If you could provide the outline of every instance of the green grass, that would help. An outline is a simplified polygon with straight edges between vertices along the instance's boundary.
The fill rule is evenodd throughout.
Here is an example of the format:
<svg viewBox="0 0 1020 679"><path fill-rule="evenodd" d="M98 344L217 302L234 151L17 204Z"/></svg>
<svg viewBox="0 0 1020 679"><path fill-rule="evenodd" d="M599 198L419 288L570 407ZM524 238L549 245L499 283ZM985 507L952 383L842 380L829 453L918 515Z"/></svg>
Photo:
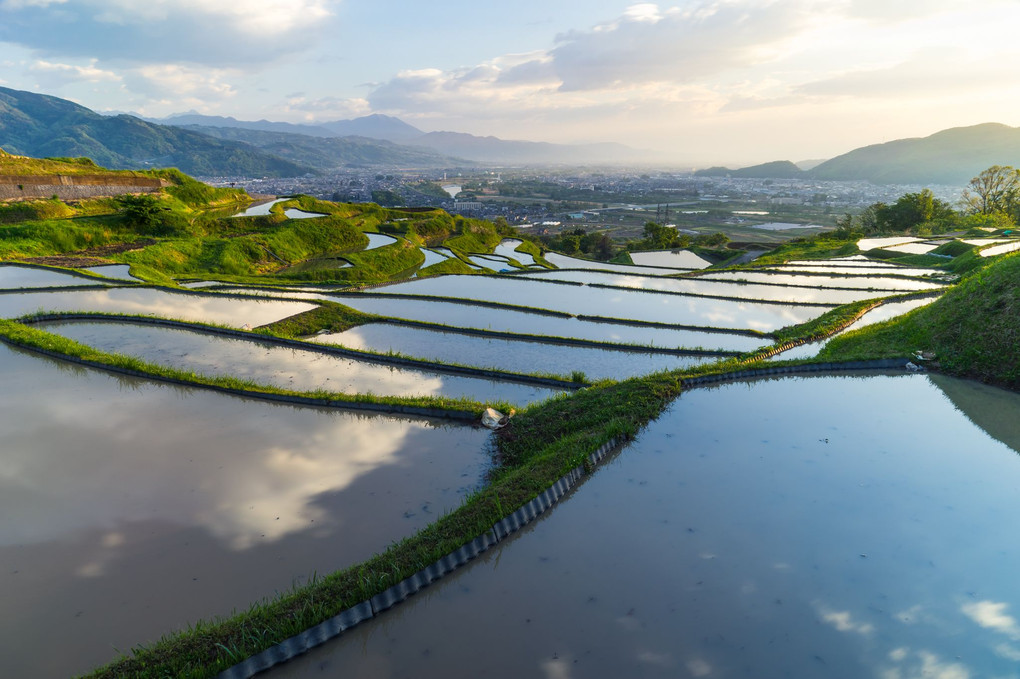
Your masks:
<svg viewBox="0 0 1020 679"><path fill-rule="evenodd" d="M854 242L825 238L816 238L804 241L794 241L780 245L772 251L761 256L753 262L753 266L762 266L785 263L792 260L805 259L823 259L858 254L859 250Z"/></svg>
<svg viewBox="0 0 1020 679"><path fill-rule="evenodd" d="M260 326L259 330L278 336L292 338L306 337L324 330L331 332L341 332L357 326L382 320L380 316L364 313L337 303L321 300L318 307L264 326Z"/></svg>
<svg viewBox="0 0 1020 679"><path fill-rule="evenodd" d="M1020 323L1020 256L1006 256L973 273L935 302L898 318L842 335L831 340L821 352L820 357L829 360L852 360L872 358L907 357L919 350L935 352L940 369L948 373L1020 390Z"/></svg>

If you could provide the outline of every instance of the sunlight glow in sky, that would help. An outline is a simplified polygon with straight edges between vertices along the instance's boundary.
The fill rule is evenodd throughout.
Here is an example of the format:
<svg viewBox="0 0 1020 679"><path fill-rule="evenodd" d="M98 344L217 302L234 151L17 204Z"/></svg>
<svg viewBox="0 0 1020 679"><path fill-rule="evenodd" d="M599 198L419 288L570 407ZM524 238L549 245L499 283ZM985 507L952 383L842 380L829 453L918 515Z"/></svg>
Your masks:
<svg viewBox="0 0 1020 679"><path fill-rule="evenodd" d="M513 4L468 2L420 3L403 0L17 0L0 0L0 85L64 97L100 111L130 111L156 117L193 110L247 120L326 121L374 113L392 114L426 131L450 130L515 139L558 142L613 141L656 151L676 164L747 164L779 159L828 158L859 146L986 122L1020 125L1020 89L1015 87L1020 44L1012 35L1020 21L1018 0L897 0L696 0L666 3L595 0L584 2L521 0Z"/></svg>

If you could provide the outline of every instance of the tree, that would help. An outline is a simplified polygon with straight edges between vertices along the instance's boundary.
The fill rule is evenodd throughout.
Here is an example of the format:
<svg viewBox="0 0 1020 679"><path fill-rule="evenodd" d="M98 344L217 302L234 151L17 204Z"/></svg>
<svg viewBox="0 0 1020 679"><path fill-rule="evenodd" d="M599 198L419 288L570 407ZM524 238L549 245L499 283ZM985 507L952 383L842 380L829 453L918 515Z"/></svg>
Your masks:
<svg viewBox="0 0 1020 679"><path fill-rule="evenodd" d="M1000 213L1012 216L1015 220L1020 206L1020 171L1010 166L995 165L983 171L971 180L962 195L961 201L966 209L973 214L989 214Z"/></svg>
<svg viewBox="0 0 1020 679"><path fill-rule="evenodd" d="M676 229L658 224L650 221L645 224L644 229L645 238L643 245L649 249L658 250L679 247L680 243L679 235Z"/></svg>
<svg viewBox="0 0 1020 679"><path fill-rule="evenodd" d="M927 188L918 193L909 193L902 196L892 205L883 205L877 208L876 219L882 231L905 232L931 222L953 218L954 213L950 205L934 197L933 193Z"/></svg>

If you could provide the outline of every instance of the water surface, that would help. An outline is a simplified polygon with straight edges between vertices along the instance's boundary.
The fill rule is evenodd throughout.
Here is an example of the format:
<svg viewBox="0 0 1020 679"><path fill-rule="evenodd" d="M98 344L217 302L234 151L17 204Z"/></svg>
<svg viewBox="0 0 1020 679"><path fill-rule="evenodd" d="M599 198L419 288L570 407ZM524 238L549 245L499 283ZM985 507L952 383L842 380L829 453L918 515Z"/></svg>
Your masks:
<svg viewBox="0 0 1020 679"><path fill-rule="evenodd" d="M683 269L702 269L712 265L709 261L687 250L666 250L662 251L631 252L630 256L635 265L650 266Z"/></svg>
<svg viewBox="0 0 1020 679"><path fill-rule="evenodd" d="M1015 583L1020 554L1010 517L1020 511L1020 457L957 410L938 386L924 376L791 378L687 391L612 462L535 525L399 607L269 674L278 678L322 676L448 676L480 668L505 677L779 677L875 679L1005 677L1015 674L1020 647L1016 618L1020 611L1020 592ZM1020 407L1019 395L976 385L977 411L1007 412L1011 421Z"/></svg>
<svg viewBox="0 0 1020 679"><path fill-rule="evenodd" d="M54 361L0 346L0 365L5 387L0 393L0 425L6 439L0 453L0 645L4 677L63 678L113 660L117 654L205 616L226 615L264 597L371 556L456 507L480 481L488 464L483 452L488 432L449 423L280 405L122 377Z"/></svg>
<svg viewBox="0 0 1020 679"><path fill-rule="evenodd" d="M53 288L94 285L100 286L104 284L102 280L94 278L56 270L13 265L0 265L0 290L8 290L22 288Z"/></svg>
<svg viewBox="0 0 1020 679"><path fill-rule="evenodd" d="M112 264L110 265L102 265L91 267L86 267L81 270L97 274L105 277L119 280L134 281L140 280L129 273L130 265L122 264Z"/></svg>
<svg viewBox="0 0 1020 679"><path fill-rule="evenodd" d="M384 323L371 323L342 332L315 336L311 341L385 353L389 351L431 360L522 373L540 373L570 376L574 371L581 371L590 379L621 379L663 370L684 368L709 359L666 354L608 350L528 341L473 336Z"/></svg>
<svg viewBox="0 0 1020 679"><path fill-rule="evenodd" d="M593 271L567 270L537 271L525 275L542 280L560 280L666 292L733 297L751 300L758 299L791 302L813 302L839 305L876 296L874 292L863 290L854 290L808 287L806 279L801 287L784 287L741 283L735 280L716 280L699 277L693 278L667 278L659 276L642 276Z"/></svg>
<svg viewBox="0 0 1020 679"><path fill-rule="evenodd" d="M44 329L104 351L128 355L161 365L211 376L232 376L278 387L303 391L325 390L347 394L368 393L384 396L441 396L455 398L465 397L480 401L502 400L523 405L552 396L558 391L528 385L371 362L244 339L230 338L190 330L139 324L103 322L94 323L70 321L41 324Z"/></svg>
<svg viewBox="0 0 1020 679"><path fill-rule="evenodd" d="M810 286L838 288L908 291L933 289L942 287L942 283L896 278L888 276L828 276L820 275L800 276L793 274L773 274L761 272L741 271L720 271L718 272L708 272L699 276L708 279L717 279L744 280L750 282L763 282L787 285Z"/></svg>
<svg viewBox="0 0 1020 679"><path fill-rule="evenodd" d="M526 277L481 277L466 275L450 275L395 284L377 289L382 294L398 293L455 298L539 307L573 314L684 325L758 330L766 332L786 326L804 322L827 311L824 306L802 306L735 301L661 294L629 289L593 289L586 286L560 285Z"/></svg>
<svg viewBox="0 0 1020 679"><path fill-rule="evenodd" d="M245 325L256 327L314 308L314 304L266 299L246 299L216 294L193 294L175 293L157 289L132 287L97 290L18 293L0 295L0 318L12 318L39 311L86 312L100 312L124 314L151 315L167 318L241 327Z"/></svg>
<svg viewBox="0 0 1020 679"><path fill-rule="evenodd" d="M516 248L523 244L523 241L515 239L504 239L494 250L494 254L501 257L514 259L524 266L530 266L536 264L533 256L524 252L517 251Z"/></svg>

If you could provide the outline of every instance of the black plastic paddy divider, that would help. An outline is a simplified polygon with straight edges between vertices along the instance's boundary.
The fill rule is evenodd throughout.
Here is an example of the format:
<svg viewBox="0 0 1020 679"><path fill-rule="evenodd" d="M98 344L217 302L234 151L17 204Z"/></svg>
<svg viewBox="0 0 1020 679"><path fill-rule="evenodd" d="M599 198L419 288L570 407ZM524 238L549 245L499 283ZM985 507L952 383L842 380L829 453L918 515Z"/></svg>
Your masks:
<svg viewBox="0 0 1020 679"><path fill-rule="evenodd" d="M552 508L591 475L610 453L619 451L626 441L615 437L601 446L580 465L569 471L536 497L494 524L490 529L424 568L380 593L345 610L335 616L244 660L220 673L217 679L248 679L277 665L287 662L402 603L420 591L467 564L513 535ZM724 382L795 374L868 370L889 370L906 367L907 359L886 359L882 360L789 365L729 372L682 379L683 390L702 387Z"/></svg>
<svg viewBox="0 0 1020 679"><path fill-rule="evenodd" d="M436 362L356 350L336 345L321 344L260 333L190 322L146 316L73 312L34 314L17 321L29 325L55 321L80 321L137 324L189 330L212 335L230 337L248 341L281 346L329 355L337 355L364 361L438 372L456 374L574 390L588 385L567 380Z"/></svg>

